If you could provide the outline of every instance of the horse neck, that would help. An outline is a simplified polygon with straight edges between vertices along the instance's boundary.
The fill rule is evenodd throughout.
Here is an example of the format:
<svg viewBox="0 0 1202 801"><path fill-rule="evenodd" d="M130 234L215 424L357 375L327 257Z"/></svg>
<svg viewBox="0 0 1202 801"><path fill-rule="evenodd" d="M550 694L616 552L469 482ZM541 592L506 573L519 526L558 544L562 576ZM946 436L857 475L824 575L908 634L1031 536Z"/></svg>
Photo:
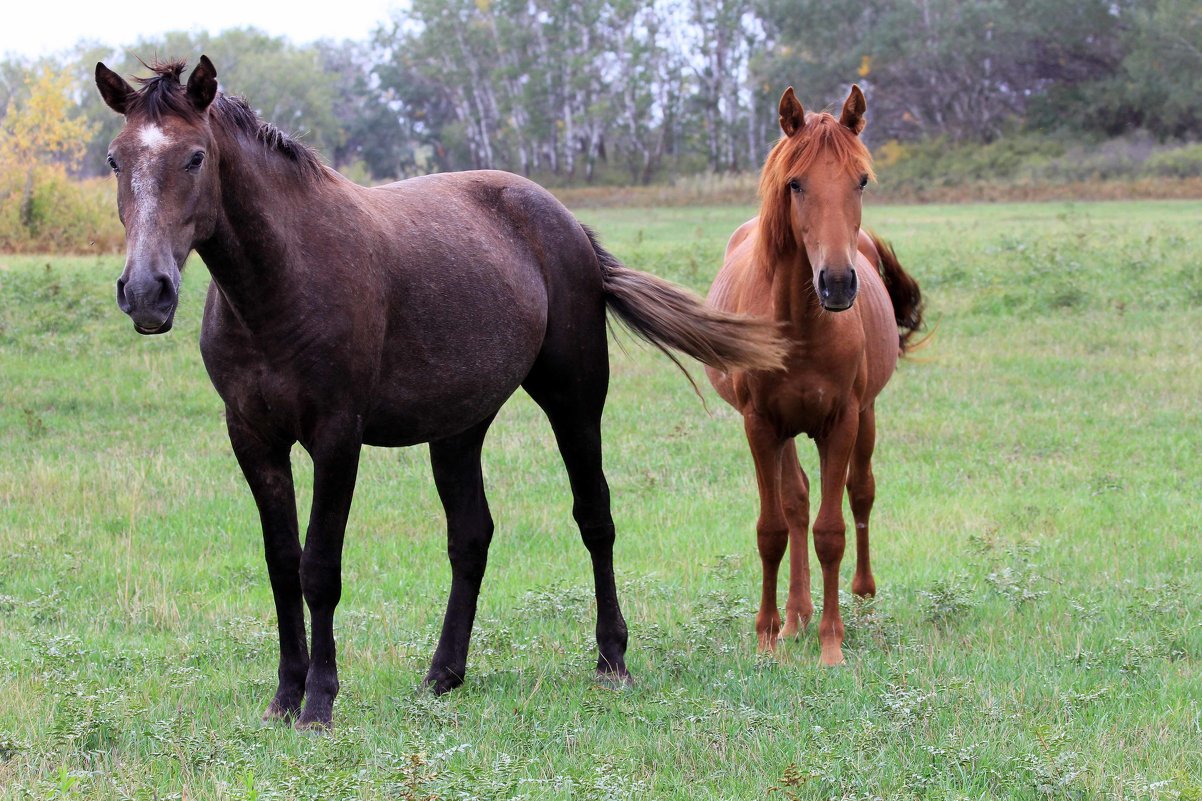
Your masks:
<svg viewBox="0 0 1202 801"><path fill-rule="evenodd" d="M220 151L220 209L214 235L195 247L218 286L238 317L250 327L292 309L294 295L302 289L305 264L296 262L296 254L306 252L303 243L310 222L306 214L320 195L315 186L321 179L306 175L283 156L234 132L215 131Z"/></svg>

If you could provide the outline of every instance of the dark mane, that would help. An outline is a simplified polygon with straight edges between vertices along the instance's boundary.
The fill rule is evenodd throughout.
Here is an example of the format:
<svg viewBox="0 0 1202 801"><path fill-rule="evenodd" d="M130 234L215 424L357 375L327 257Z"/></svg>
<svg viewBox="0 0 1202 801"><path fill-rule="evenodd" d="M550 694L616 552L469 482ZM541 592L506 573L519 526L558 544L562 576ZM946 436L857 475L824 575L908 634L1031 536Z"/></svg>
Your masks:
<svg viewBox="0 0 1202 801"><path fill-rule="evenodd" d="M759 189L761 200L758 247L761 264L766 267L792 258L798 250L789 220L790 200L789 181L807 171L821 152L831 152L844 170L851 174L866 173L870 178L874 177L871 154L860 138L827 112L806 113L804 127L792 137L782 137L769 153L763 168Z"/></svg>
<svg viewBox="0 0 1202 801"><path fill-rule="evenodd" d="M211 112L222 125L258 141L274 152L278 153L294 163L302 170L315 176L323 175L327 169L315 150L287 134L273 124L261 119L244 98L219 93L211 107Z"/></svg>
<svg viewBox="0 0 1202 801"><path fill-rule="evenodd" d="M327 168L313 149L297 140L269 122L262 120L243 98L219 93L210 108L211 118L221 127L256 141L295 164L302 171L313 176L322 176ZM152 77L135 79L142 88L128 100L127 114L144 114L156 123L166 116L178 116L196 124L201 121L201 116L189 99L185 85L180 80L187 63L182 60L156 61L142 64L156 74Z"/></svg>

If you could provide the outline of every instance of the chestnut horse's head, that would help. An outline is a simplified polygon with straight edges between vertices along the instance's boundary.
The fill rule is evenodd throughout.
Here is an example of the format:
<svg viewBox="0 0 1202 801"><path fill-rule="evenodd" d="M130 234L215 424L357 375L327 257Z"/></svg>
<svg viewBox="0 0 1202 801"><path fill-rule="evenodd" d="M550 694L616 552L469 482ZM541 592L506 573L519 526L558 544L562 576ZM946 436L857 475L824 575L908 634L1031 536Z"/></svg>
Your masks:
<svg viewBox="0 0 1202 801"><path fill-rule="evenodd" d="M152 65L156 77L143 80L139 91L101 63L96 64L96 84L107 105L127 119L122 130L109 147L108 163L118 179L118 212L126 232L126 263L116 289L118 307L131 317L139 334L159 334L171 329L177 303L181 270L195 243L211 236L216 224L220 191L217 174L218 154L207 113L218 92L216 71L208 58L203 55L184 86L179 80L185 64L179 62Z"/></svg>
<svg viewBox="0 0 1202 801"><path fill-rule="evenodd" d="M762 259L773 269L784 269L804 255L811 268L814 289L824 310L841 311L851 308L859 288L855 269L863 190L872 176L871 155L858 136L865 126L866 99L858 86L853 85L838 119L826 112L806 114L791 86L784 92L779 105L780 123L784 135L769 154L761 178L760 246Z"/></svg>

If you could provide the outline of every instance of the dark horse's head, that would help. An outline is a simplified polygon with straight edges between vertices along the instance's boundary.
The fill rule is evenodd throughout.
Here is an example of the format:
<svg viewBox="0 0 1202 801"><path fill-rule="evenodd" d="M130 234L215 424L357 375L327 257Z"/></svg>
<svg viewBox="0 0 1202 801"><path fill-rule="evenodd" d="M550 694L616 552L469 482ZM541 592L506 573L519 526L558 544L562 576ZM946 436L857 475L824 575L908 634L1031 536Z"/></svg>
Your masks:
<svg viewBox="0 0 1202 801"><path fill-rule="evenodd" d="M823 309L840 312L851 307L859 290L855 267L864 188L872 177L871 155L858 136L865 126L866 101L860 87L853 85L838 119L828 113L805 113L791 86L784 92L779 105L780 123L784 135L770 153L762 173L760 189L763 200L760 244L765 260L776 269L787 269L804 253L813 273L812 284Z"/></svg>
<svg viewBox="0 0 1202 801"><path fill-rule="evenodd" d="M96 65L96 84L107 105L127 118L122 130L109 147L108 163L118 179L118 213L126 231L126 264L116 286L117 305L130 316L139 334L159 334L171 329L176 307L182 267L194 244L211 236L216 223L219 191L216 144L209 125L208 110L218 93L217 72L208 58L203 55L184 86L180 81L184 63L154 64L155 77L140 81L142 89L136 90L101 62Z"/></svg>

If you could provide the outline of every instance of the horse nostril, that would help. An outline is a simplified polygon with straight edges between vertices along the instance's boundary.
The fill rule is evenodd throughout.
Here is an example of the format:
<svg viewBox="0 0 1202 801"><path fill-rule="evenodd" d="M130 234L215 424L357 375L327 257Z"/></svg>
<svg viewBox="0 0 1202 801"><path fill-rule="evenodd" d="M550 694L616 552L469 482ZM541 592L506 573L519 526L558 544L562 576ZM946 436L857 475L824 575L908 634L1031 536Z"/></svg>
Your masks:
<svg viewBox="0 0 1202 801"><path fill-rule="evenodd" d="M853 267L850 271L850 291L853 295L858 292L858 279L856 271Z"/></svg>
<svg viewBox="0 0 1202 801"><path fill-rule="evenodd" d="M818 284L819 294L824 297L829 294L826 279L826 273L825 268L819 271Z"/></svg>
<svg viewBox="0 0 1202 801"><path fill-rule="evenodd" d="M169 303L174 302L175 290L174 285L169 276L162 275L157 278L157 293L155 298L156 302L166 301Z"/></svg>
<svg viewBox="0 0 1202 801"><path fill-rule="evenodd" d="M116 286L116 299L119 309L123 312L128 314L131 310L131 306L126 296L125 289L127 281L123 278L118 278Z"/></svg>

